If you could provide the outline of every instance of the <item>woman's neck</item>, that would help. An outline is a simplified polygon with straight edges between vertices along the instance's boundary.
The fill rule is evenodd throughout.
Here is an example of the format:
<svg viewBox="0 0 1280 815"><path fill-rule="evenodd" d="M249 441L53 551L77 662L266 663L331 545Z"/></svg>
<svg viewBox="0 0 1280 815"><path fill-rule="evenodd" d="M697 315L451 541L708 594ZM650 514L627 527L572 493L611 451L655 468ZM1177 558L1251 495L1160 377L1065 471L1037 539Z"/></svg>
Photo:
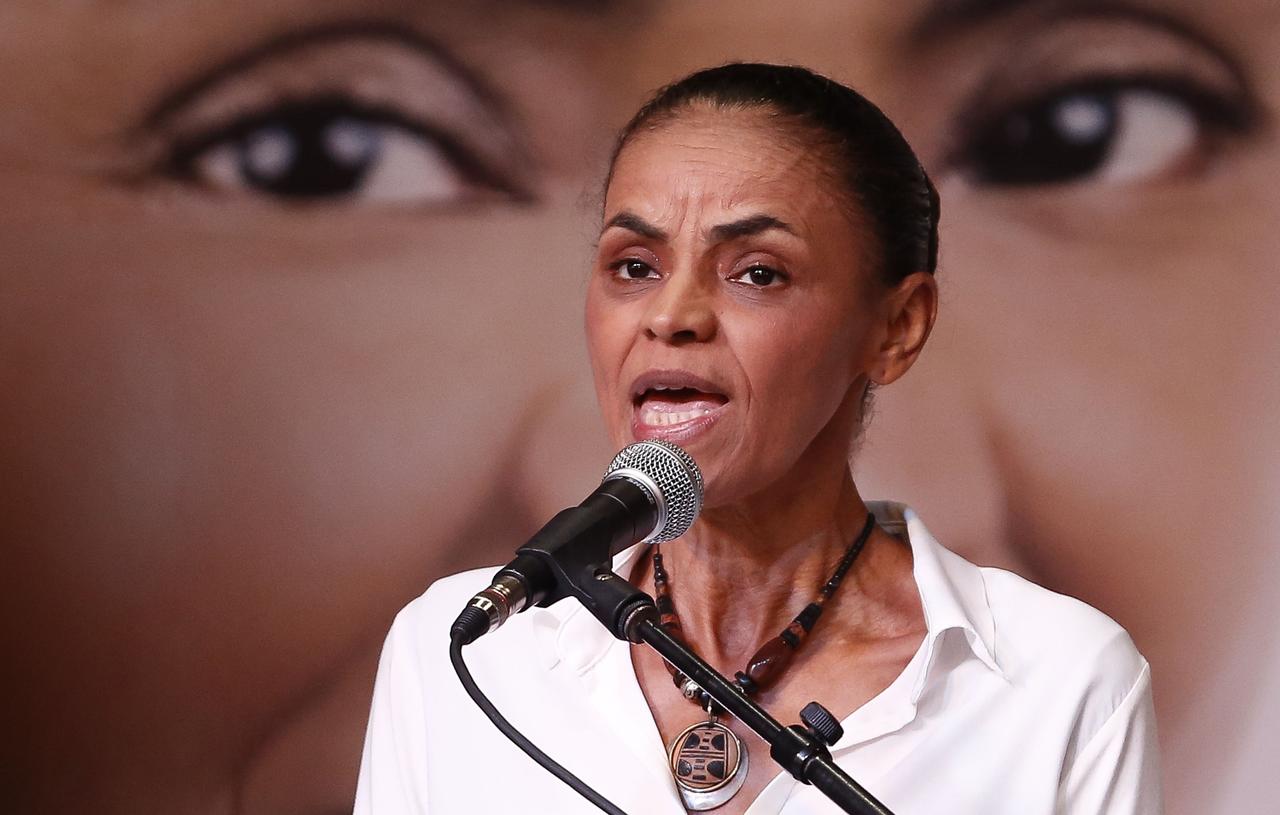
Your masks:
<svg viewBox="0 0 1280 815"><path fill-rule="evenodd" d="M767 496L757 495L733 505L706 509L685 537L662 548L665 566L670 576L671 591L685 637L713 664L740 669L765 641L779 634L817 593L864 524L867 510L846 468L842 477L806 479L785 490L769 489ZM651 565L646 557L635 578L646 583L652 579Z"/></svg>

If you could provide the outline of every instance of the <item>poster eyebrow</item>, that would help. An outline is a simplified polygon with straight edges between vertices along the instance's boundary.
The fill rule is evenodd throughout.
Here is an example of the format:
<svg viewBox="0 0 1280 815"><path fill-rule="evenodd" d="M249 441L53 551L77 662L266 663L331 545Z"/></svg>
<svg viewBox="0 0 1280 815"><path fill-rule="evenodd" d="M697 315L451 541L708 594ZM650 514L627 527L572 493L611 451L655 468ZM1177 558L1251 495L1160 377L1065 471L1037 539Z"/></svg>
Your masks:
<svg viewBox="0 0 1280 815"><path fill-rule="evenodd" d="M1006 17L1022 11L1037 10L1044 12L1050 22L1073 19L1101 19L1142 24L1181 38L1203 49L1221 62L1243 88L1250 89L1252 85L1243 67L1231 50L1188 22L1162 11L1143 7L1125 0L930 0L929 5L908 31L908 38L918 45L927 45L931 40L959 34L974 27L997 22Z"/></svg>
<svg viewBox="0 0 1280 815"><path fill-rule="evenodd" d="M1025 8L1053 4L1056 0L932 0L910 29L911 40L922 41L956 33L960 30L992 21Z"/></svg>
<svg viewBox="0 0 1280 815"><path fill-rule="evenodd" d="M921 45L932 39L954 35L976 26L997 22L1002 18L1024 11L1042 11L1053 19L1084 17L1115 18L1143 23L1193 41L1228 61L1227 50L1219 46L1194 27L1169 14L1132 3L1127 0L930 0L926 8L909 30L909 37Z"/></svg>
<svg viewBox="0 0 1280 815"><path fill-rule="evenodd" d="M227 59L168 92L146 112L141 121L144 127L156 127L203 92L243 72L297 49L328 43L362 39L400 45L417 51L440 65L478 99L502 118L509 116L510 108L505 99L441 45L403 25L380 21L355 20L325 24L298 29L267 40Z"/></svg>

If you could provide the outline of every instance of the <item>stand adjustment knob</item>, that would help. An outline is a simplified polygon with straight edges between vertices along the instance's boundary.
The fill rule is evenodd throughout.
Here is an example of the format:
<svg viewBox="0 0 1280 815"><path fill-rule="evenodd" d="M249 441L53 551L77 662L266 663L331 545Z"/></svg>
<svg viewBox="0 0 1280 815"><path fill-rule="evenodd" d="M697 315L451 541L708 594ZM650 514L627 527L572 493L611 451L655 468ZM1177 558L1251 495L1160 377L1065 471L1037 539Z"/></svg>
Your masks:
<svg viewBox="0 0 1280 815"><path fill-rule="evenodd" d="M838 720L820 703L813 701L806 705L800 713L800 719L809 731L828 747L832 746L843 737L843 729Z"/></svg>

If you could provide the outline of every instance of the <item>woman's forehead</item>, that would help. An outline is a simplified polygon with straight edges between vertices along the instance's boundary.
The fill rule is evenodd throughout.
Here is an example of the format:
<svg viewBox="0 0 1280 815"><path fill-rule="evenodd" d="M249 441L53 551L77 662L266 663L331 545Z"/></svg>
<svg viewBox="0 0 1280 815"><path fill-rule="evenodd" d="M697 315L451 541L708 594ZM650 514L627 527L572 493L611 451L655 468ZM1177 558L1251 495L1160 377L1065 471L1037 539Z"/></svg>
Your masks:
<svg viewBox="0 0 1280 815"><path fill-rule="evenodd" d="M814 208L827 208L840 199L843 191L824 150L753 111L728 111L722 116L692 114L638 134L620 151L605 198L605 221L622 209L645 209L651 215L690 208L713 210L772 209L800 214Z"/></svg>
<svg viewBox="0 0 1280 815"><path fill-rule="evenodd" d="M651 156L656 151L705 151L739 163L749 163L754 160L790 163L800 158L810 157L821 149L823 139L817 131L794 117L768 107L748 107L717 105L707 102L694 102L680 106L676 110L656 115L655 120L631 133L619 154L617 165L630 153L643 152Z"/></svg>

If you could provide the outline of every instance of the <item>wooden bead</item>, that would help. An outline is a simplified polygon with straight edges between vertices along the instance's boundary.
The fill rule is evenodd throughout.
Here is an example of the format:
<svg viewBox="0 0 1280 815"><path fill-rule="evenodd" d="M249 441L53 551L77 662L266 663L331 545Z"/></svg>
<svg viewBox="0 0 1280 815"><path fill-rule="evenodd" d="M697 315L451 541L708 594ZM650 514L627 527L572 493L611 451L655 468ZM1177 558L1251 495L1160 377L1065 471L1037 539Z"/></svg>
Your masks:
<svg viewBox="0 0 1280 815"><path fill-rule="evenodd" d="M794 650L780 637L775 637L767 642L754 654L749 663L746 672L748 676L757 687L764 688L769 687L786 669L794 654Z"/></svg>

